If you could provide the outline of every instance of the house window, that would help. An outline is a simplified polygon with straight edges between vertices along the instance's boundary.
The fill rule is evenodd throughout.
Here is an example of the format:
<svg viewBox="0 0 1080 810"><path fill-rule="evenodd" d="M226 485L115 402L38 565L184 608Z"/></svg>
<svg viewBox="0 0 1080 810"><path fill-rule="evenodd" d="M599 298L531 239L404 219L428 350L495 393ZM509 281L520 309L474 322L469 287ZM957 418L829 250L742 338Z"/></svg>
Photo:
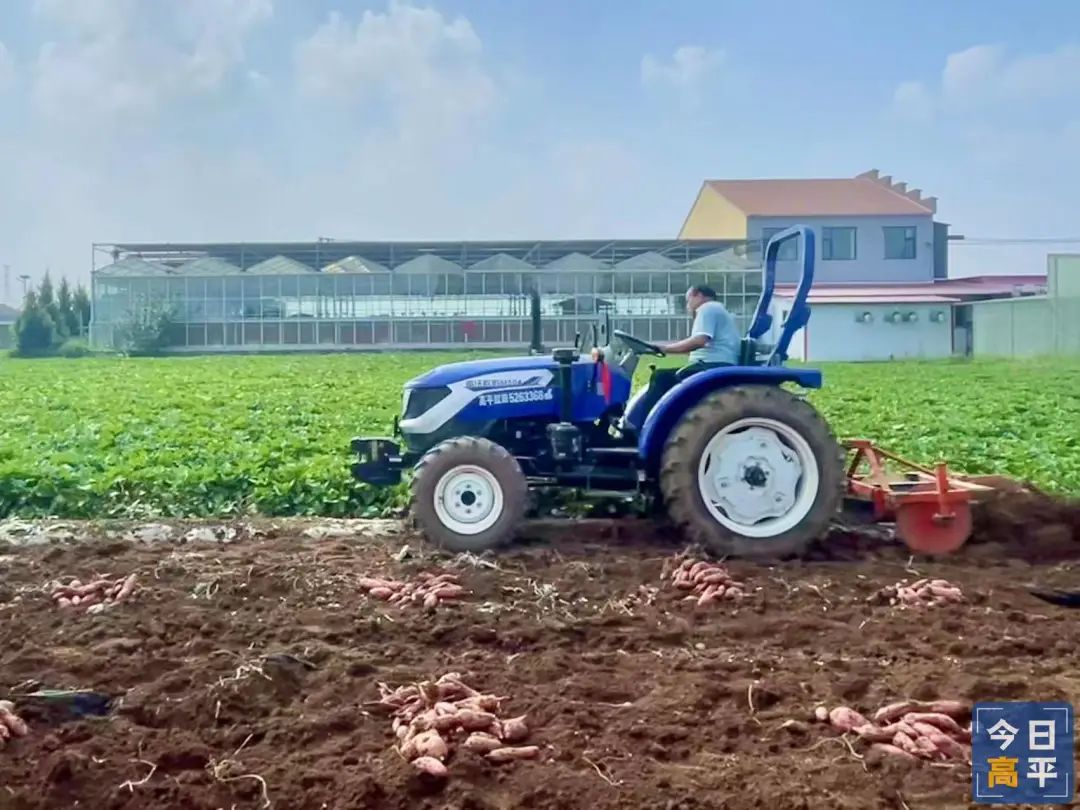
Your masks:
<svg viewBox="0 0 1080 810"><path fill-rule="evenodd" d="M823 227L822 232L822 260L854 260L856 256L856 227Z"/></svg>
<svg viewBox="0 0 1080 810"><path fill-rule="evenodd" d="M778 248L777 261L793 261L798 260L798 247L799 239L793 238L786 241ZM762 228L762 249L763 255L770 239L776 234L787 228Z"/></svg>
<svg viewBox="0 0 1080 810"><path fill-rule="evenodd" d="M916 228L912 226L885 226L884 231L884 241L885 245L884 254L884 259L916 259Z"/></svg>

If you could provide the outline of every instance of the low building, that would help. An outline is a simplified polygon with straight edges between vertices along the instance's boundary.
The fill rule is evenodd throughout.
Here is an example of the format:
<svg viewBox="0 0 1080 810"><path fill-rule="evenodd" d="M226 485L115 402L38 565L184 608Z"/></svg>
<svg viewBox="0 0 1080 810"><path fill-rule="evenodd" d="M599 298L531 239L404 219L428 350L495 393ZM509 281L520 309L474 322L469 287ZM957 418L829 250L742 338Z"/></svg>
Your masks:
<svg viewBox="0 0 1080 810"><path fill-rule="evenodd" d="M792 358L813 361L866 361L912 359L935 359L973 354L981 336L973 315L974 304L998 299L1035 298L1046 294L1047 276L981 276L915 284L874 285L870 284L824 284L814 286L809 297L812 313L809 323L797 335L790 349ZM795 291L793 285L778 285L773 315L779 325L786 317Z"/></svg>
<svg viewBox="0 0 1080 810"><path fill-rule="evenodd" d="M809 299L812 309L811 322L796 336L790 351L793 358L811 361L866 361L967 356L1001 344L992 309L980 306L981 319L974 317L974 303L1046 295L1047 276L984 276L953 279L948 276L949 224L936 221L938 200L874 170L849 178L765 180L709 180L704 183L681 228L680 239L744 239L758 257L772 235L796 224L810 227L817 243L814 284ZM801 268L800 246L794 241L780 247L777 265L778 290L774 308L777 325L785 318Z"/></svg>
<svg viewBox="0 0 1080 810"><path fill-rule="evenodd" d="M680 230L679 239L737 239L763 246L773 234L797 224L811 227L818 241L816 279L823 283L915 283L947 278L948 224L934 221L938 199L923 196L919 189L908 190L906 184L871 170L853 178L760 180L706 180ZM799 271L799 246L793 241L781 246L777 270L779 280L794 281Z"/></svg>
<svg viewBox="0 0 1080 810"><path fill-rule="evenodd" d="M969 307L973 333L974 355L986 357L1023 357L1080 355L1080 254L1050 254L1047 259L1047 275L1045 287L1039 294L986 299L974 303Z"/></svg>
<svg viewBox="0 0 1080 810"><path fill-rule="evenodd" d="M14 345L14 325L20 315L20 311L4 304L0 304L0 350L11 349Z"/></svg>

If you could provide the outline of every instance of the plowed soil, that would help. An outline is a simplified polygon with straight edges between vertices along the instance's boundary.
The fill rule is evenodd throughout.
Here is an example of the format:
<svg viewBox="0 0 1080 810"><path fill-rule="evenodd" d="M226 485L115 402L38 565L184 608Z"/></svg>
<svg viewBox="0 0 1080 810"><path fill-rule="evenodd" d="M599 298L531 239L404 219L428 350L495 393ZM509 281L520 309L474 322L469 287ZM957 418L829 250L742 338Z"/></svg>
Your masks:
<svg viewBox="0 0 1080 810"><path fill-rule="evenodd" d="M1033 563L1000 554L1002 537L940 563L913 561L899 548L867 553L849 539L833 559L768 566L731 561L729 568L751 591L744 601L697 609L661 577L683 546L661 537L587 536L567 523L555 539L521 543L487 562L436 554L402 535L379 539L337 530L317 541L294 528L244 527L230 543L134 543L103 535L73 542L0 549L0 698L38 687L94 689L115 701L107 716L74 718L24 711L31 733L0 748L0 808L452 808L456 810L604 808L917 808L970 806L969 767L883 760L811 719L816 705L849 705L866 712L901 698L1080 700L1080 611L1047 604L1027 593L1030 586L1080 587L1080 574L1067 563ZM389 720L362 705L377 698L379 681L395 687L450 672L481 690L509 697L508 712L527 715L540 759L498 766L460 750L449 761L450 778L440 785L420 779L395 751ZM472 594L432 612L370 600L355 583L360 574L401 577L430 570L454 570ZM123 576L137 571L140 583L133 600L95 616L58 609L41 587L57 577ZM879 588L923 576L944 577L963 589L968 602L948 607L902 609L867 601Z"/></svg>

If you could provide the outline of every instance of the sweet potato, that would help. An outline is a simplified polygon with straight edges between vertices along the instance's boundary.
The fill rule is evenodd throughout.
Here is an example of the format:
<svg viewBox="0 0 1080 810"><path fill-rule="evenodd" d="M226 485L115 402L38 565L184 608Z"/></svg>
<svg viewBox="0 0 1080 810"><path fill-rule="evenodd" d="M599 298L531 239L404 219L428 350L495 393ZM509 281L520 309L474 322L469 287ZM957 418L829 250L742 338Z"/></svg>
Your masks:
<svg viewBox="0 0 1080 810"><path fill-rule="evenodd" d="M412 741L419 757L432 757L439 760L445 759L449 752L446 742L438 732L433 730L428 730L417 735Z"/></svg>
<svg viewBox="0 0 1080 810"><path fill-rule="evenodd" d="M462 586L455 584L443 584L437 588L433 593L441 600L455 599L460 598L465 595L466 591Z"/></svg>
<svg viewBox="0 0 1080 810"><path fill-rule="evenodd" d="M963 595L959 588L952 587L938 586L930 585L930 592L936 597L952 602L958 602L963 601Z"/></svg>
<svg viewBox="0 0 1080 810"><path fill-rule="evenodd" d="M833 727L842 732L852 731L857 726L867 725L869 721L856 711L848 707L841 706L833 709L829 712L829 720Z"/></svg>
<svg viewBox="0 0 1080 810"><path fill-rule="evenodd" d="M432 777L441 778L445 778L448 774L446 766L437 759L430 757L420 757L411 761L411 765L417 770Z"/></svg>
<svg viewBox="0 0 1080 810"><path fill-rule="evenodd" d="M928 712L944 714L955 719L965 718L971 714L971 706L960 701L946 700L940 700L924 704L920 704L916 707Z"/></svg>
<svg viewBox="0 0 1080 810"><path fill-rule="evenodd" d="M726 601L733 601L743 597L744 593L741 588L729 585L723 593L723 599Z"/></svg>
<svg viewBox="0 0 1080 810"><path fill-rule="evenodd" d="M62 608L69 608L73 606L70 597L59 597L57 600L58 606Z"/></svg>
<svg viewBox="0 0 1080 810"><path fill-rule="evenodd" d="M400 587L400 583L393 582L393 581L380 578L366 577L361 577L357 580L360 587L369 590L373 588L388 588L392 591L396 590Z"/></svg>
<svg viewBox="0 0 1080 810"><path fill-rule="evenodd" d="M102 590L113 584L111 580L105 579L99 579L78 588L75 591L80 595L86 595L91 594L97 591Z"/></svg>
<svg viewBox="0 0 1080 810"><path fill-rule="evenodd" d="M124 601L133 592L136 582L136 574L132 573L124 581L121 589L116 598L117 601Z"/></svg>
<svg viewBox="0 0 1080 810"><path fill-rule="evenodd" d="M473 732L462 744L466 750L481 754L487 754L493 751L504 747L503 742L494 736L483 732Z"/></svg>
<svg viewBox="0 0 1080 810"><path fill-rule="evenodd" d="M878 751L891 756L896 756L911 761L918 761L916 756L894 745L887 743L875 743L871 745L871 750Z"/></svg>
<svg viewBox="0 0 1080 810"><path fill-rule="evenodd" d="M528 727L525 721L525 715L508 719L501 722L501 730L500 739L506 742L520 742L527 738L529 732Z"/></svg>
<svg viewBox="0 0 1080 810"><path fill-rule="evenodd" d="M11 733L8 728L4 723L0 722L0 748L2 748L7 740L11 737Z"/></svg>
<svg viewBox="0 0 1080 810"><path fill-rule="evenodd" d="M925 724L952 735L959 736L967 734L970 739L970 733L960 726L951 716L938 712L908 712L903 716L903 720L913 725L920 723Z"/></svg>
<svg viewBox="0 0 1080 810"><path fill-rule="evenodd" d="M702 561L698 561L691 566L689 570L689 577L692 581L702 569L709 567L709 563Z"/></svg>
<svg viewBox="0 0 1080 810"><path fill-rule="evenodd" d="M435 608L438 604L440 600L438 594L434 592L430 592L425 595L422 603L424 608L429 610Z"/></svg>
<svg viewBox="0 0 1080 810"><path fill-rule="evenodd" d="M394 593L394 591L387 587L379 586L371 588L368 592L368 595L376 599L385 600L389 600Z"/></svg>
<svg viewBox="0 0 1080 810"><path fill-rule="evenodd" d="M730 577L724 572L718 571L708 573L702 577L701 582L705 584L726 584L730 581Z"/></svg>
<svg viewBox="0 0 1080 810"><path fill-rule="evenodd" d="M493 713L498 711L501 705L501 699L494 695L477 694L457 701L457 707L459 710L465 708L474 709L480 711Z"/></svg>
<svg viewBox="0 0 1080 810"><path fill-rule="evenodd" d="M901 717L908 712L919 707L911 701L900 701L885 706L877 710L873 717L874 723L883 724L891 722Z"/></svg>
<svg viewBox="0 0 1080 810"><path fill-rule="evenodd" d="M824 706L817 706L814 711L814 716L817 721L822 722L826 722L829 718L829 710Z"/></svg>
<svg viewBox="0 0 1080 810"><path fill-rule="evenodd" d="M502 763L525 759L532 759L537 757L540 749L536 746L525 746L523 747L506 747L495 749L487 754L487 758L494 763Z"/></svg>
<svg viewBox="0 0 1080 810"><path fill-rule="evenodd" d="M941 753L933 740L926 736L920 736L914 739L915 746L923 757L930 759L934 759L941 758Z"/></svg>
<svg viewBox="0 0 1080 810"><path fill-rule="evenodd" d="M714 600L717 589L717 586L713 585L708 585L700 595L697 602L698 606L703 606L708 604Z"/></svg>
<svg viewBox="0 0 1080 810"><path fill-rule="evenodd" d="M495 715L487 712L470 709L460 709L456 714L457 724L467 731L485 731L489 730L497 719Z"/></svg>
<svg viewBox="0 0 1080 810"><path fill-rule="evenodd" d="M915 756L919 756L921 752L914 739L910 736L902 731L897 731L894 736L891 744L906 752Z"/></svg>
<svg viewBox="0 0 1080 810"><path fill-rule="evenodd" d="M968 755L965 746L958 742L936 727L925 723L916 722L914 725L921 735L919 739L928 739L942 755L948 758L960 760L965 760Z"/></svg>
<svg viewBox="0 0 1080 810"><path fill-rule="evenodd" d="M434 588L438 586L449 585L457 585L458 581L458 577L453 574L444 573L430 578L426 583L430 587Z"/></svg>
<svg viewBox="0 0 1080 810"><path fill-rule="evenodd" d="M895 732L889 728L884 728L868 724L855 727L851 730L861 738L873 743L876 742L884 743L891 742Z"/></svg>

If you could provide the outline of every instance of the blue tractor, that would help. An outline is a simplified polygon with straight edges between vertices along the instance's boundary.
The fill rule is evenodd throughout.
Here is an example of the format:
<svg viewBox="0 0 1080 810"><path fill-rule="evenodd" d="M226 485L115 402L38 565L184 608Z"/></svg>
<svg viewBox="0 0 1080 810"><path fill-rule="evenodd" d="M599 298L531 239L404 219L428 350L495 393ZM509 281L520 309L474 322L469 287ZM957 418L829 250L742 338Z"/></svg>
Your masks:
<svg viewBox="0 0 1080 810"><path fill-rule="evenodd" d="M686 536L716 554L755 558L776 558L800 553L825 530L840 508L845 492L845 452L820 414L801 396L781 386L787 383L806 389L822 386L819 370L784 367L790 340L809 319L807 298L813 279L814 235L808 228L794 227L773 236L764 252L763 289L737 365L700 371L673 386L646 413L645 389L632 397L632 378L642 356L664 356L659 347L619 330L609 331L605 346L556 348L551 354L461 362L439 367L405 384L400 421L395 420L394 438L355 438L351 446L358 459L351 469L356 479L376 486L396 485L412 469L410 516L427 539L449 550L478 552L502 545L514 538L528 510L531 488L560 487L652 495ZM802 273L792 305L772 347L759 342L773 327L770 312L779 247L789 239L801 239Z"/></svg>

